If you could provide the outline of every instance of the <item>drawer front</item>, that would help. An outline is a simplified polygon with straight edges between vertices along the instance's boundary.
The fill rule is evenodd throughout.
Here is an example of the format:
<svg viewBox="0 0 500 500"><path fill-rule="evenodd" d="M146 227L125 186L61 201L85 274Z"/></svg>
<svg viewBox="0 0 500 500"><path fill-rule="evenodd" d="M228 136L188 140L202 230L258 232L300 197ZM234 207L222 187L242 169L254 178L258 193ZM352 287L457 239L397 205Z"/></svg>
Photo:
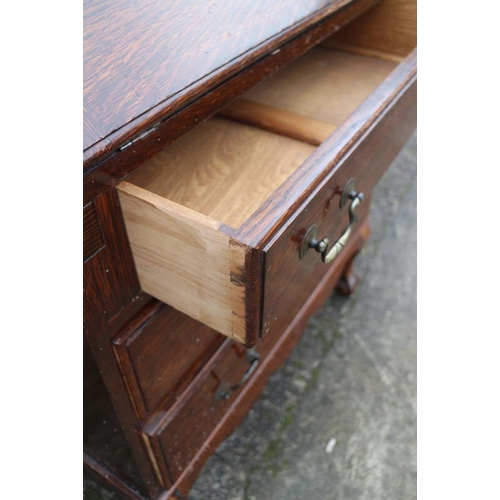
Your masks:
<svg viewBox="0 0 500 500"><path fill-rule="evenodd" d="M353 227L357 227L367 217L372 190L410 136L416 125L416 80L413 80L397 94L392 102L328 175L288 221L288 225L269 242L265 249L265 288L262 332L264 336L274 329L283 330L291 321L330 267L335 265L336 259L327 264L323 263L321 254L311 248L301 259L301 248L308 232L314 225L317 229L316 239L329 238L329 251L350 226L350 208L353 201L346 198L343 208L339 208L342 195L351 179L355 182L350 185L355 191L364 195L363 201L354 211L358 218Z"/></svg>
<svg viewBox="0 0 500 500"><path fill-rule="evenodd" d="M145 433L149 437L151 445L159 459L160 467L166 467L175 481L189 464L215 427L224 416L226 412L259 365L261 361L255 352L227 339L218 352L213 363L207 365L174 406L160 422L151 426L146 426ZM160 419L155 418L155 423Z"/></svg>
<svg viewBox="0 0 500 500"><path fill-rule="evenodd" d="M165 408L170 406L222 344L225 338L204 325L163 304L153 301L142 312L137 319L125 329L114 339L113 344L140 420L144 418L159 407Z"/></svg>

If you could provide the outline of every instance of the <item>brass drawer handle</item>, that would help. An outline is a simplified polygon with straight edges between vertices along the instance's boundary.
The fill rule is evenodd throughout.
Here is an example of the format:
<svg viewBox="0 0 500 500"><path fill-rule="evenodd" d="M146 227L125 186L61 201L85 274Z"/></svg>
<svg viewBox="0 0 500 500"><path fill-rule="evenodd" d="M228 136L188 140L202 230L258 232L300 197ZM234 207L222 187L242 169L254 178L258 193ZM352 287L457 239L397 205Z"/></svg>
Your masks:
<svg viewBox="0 0 500 500"><path fill-rule="evenodd" d="M314 233L308 243L308 248L314 248L317 252L321 253L322 261L327 264L333 261L340 253L347 243L354 229L354 227L358 219L356 212L357 207L363 202L363 193L359 193L352 191L348 194L348 198L352 200L349 209L349 226L339 239L335 243L330 250L328 249L329 239L326 237L320 240L314 239Z"/></svg>
<svg viewBox="0 0 500 500"><path fill-rule="evenodd" d="M259 364L260 356L258 352L253 349L249 349L247 353L247 359L250 363L250 367L240 381L234 385L230 387L226 384L222 384L217 392L218 399L224 399L226 400L230 398L231 394L245 384L250 378L256 370Z"/></svg>

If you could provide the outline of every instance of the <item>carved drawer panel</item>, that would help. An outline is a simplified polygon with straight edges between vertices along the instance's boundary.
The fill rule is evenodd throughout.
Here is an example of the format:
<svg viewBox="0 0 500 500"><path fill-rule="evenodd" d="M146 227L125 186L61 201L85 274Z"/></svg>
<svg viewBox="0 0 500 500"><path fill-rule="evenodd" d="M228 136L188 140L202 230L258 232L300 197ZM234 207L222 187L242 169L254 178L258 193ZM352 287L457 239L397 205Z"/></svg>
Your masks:
<svg viewBox="0 0 500 500"><path fill-rule="evenodd" d="M213 355L225 338L204 325L165 305L154 300L112 341L117 356L139 419L143 419L160 407L165 408L170 406Z"/></svg>
<svg viewBox="0 0 500 500"><path fill-rule="evenodd" d="M224 416L236 397L258 367L261 360L258 353L230 340L226 339L211 363L207 364L173 406L163 415L160 411L145 428L144 432L156 456L161 470L168 470L173 480L176 480L193 459L212 431Z"/></svg>

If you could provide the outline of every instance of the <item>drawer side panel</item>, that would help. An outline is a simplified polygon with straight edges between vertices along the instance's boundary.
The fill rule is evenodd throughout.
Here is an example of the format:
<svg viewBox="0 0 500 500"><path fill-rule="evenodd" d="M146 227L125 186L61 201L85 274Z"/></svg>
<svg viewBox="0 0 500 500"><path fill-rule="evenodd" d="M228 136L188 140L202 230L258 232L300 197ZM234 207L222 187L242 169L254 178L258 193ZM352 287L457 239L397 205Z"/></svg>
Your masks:
<svg viewBox="0 0 500 500"><path fill-rule="evenodd" d="M121 204L134 259L142 289L147 293L227 336L244 343L246 338L245 303L245 286L240 276L244 272L247 247L234 244L230 237L218 231L218 224L210 219L171 202L127 182L122 182L118 187Z"/></svg>

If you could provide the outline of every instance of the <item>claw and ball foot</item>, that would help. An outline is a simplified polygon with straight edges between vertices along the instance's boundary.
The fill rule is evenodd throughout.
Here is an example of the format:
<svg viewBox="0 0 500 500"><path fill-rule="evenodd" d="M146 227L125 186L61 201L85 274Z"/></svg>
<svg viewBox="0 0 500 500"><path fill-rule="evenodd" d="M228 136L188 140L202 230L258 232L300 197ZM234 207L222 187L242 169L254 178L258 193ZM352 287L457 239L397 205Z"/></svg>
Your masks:
<svg viewBox="0 0 500 500"><path fill-rule="evenodd" d="M358 253L356 253L346 266L339 281L338 282L335 289L336 293L342 296L349 296L353 294L356 288L360 281L360 279L354 272L353 267L354 261Z"/></svg>

